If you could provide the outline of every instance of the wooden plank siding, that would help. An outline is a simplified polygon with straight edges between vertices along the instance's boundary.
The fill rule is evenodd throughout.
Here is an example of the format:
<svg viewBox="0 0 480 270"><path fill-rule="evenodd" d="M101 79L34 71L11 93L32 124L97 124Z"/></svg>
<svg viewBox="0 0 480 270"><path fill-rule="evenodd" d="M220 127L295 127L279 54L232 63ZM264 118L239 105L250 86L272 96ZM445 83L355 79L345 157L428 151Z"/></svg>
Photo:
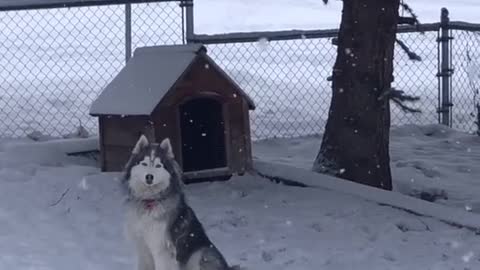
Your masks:
<svg viewBox="0 0 480 270"><path fill-rule="evenodd" d="M245 148L245 154L243 155L244 159L245 169L247 171L249 171L253 169L253 163L252 156L253 156L252 152L251 135L250 121L249 108L248 102L244 99L242 103L243 107L243 121L244 125L243 136Z"/></svg>
<svg viewBox="0 0 480 270"><path fill-rule="evenodd" d="M128 159L133 147L148 124L148 117L131 117L133 116L125 117L113 116L111 117L104 116L100 117L101 143L103 149L101 154L102 158L102 170L107 171L118 171L122 170Z"/></svg>
<svg viewBox="0 0 480 270"><path fill-rule="evenodd" d="M190 71L186 73L182 79L173 90L164 99L161 105L175 106L177 114L179 106L188 100L201 97L205 97L215 99L223 103L223 117L225 124L225 141L227 160L227 164L233 172L243 172L245 167L245 159L243 156L249 152L244 152L246 147L245 143L244 134L247 130L244 120L243 103L248 104L239 92L238 93L231 83L218 72L215 68L208 64L206 60L199 57L192 65ZM178 115L176 118L178 129L180 129L180 125ZM181 142L180 141L179 150L181 156ZM182 159L181 157L179 159L181 164ZM246 109L248 111L248 105Z"/></svg>

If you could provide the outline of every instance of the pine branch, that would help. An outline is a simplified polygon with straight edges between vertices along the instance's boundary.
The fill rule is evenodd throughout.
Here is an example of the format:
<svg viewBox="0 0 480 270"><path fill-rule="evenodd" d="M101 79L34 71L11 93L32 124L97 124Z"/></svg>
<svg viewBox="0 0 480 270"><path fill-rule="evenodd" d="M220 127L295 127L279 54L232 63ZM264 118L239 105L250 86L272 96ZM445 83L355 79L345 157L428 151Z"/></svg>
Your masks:
<svg viewBox="0 0 480 270"><path fill-rule="evenodd" d="M392 101L401 108L404 112L411 113L420 113L423 112L419 109L413 108L404 104L407 102L416 102L420 100L420 97L416 96L407 95L404 91L395 89L396 88L392 88L388 90L383 92L378 98L378 100L382 100L388 97L388 99Z"/></svg>
<svg viewBox="0 0 480 270"><path fill-rule="evenodd" d="M402 111L409 113L419 113L423 112L419 109L413 108L406 105L402 103L403 102L395 98L391 98L392 101L402 109Z"/></svg>
<svg viewBox="0 0 480 270"><path fill-rule="evenodd" d="M416 25L418 26L420 23L418 19L418 17L411 7L409 5L402 1L400 4L403 9L412 17Z"/></svg>
<svg viewBox="0 0 480 270"><path fill-rule="evenodd" d="M397 38L396 41L398 44L402 49L408 56L410 60L417 61L422 61L422 58L414 52L410 50L408 46L402 41Z"/></svg>

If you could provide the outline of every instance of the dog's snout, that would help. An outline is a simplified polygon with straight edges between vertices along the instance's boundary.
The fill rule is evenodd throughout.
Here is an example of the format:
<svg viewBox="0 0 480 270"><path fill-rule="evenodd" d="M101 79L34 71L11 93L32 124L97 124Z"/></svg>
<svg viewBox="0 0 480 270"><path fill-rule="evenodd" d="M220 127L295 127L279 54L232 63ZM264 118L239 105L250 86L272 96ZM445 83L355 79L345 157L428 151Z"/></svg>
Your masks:
<svg viewBox="0 0 480 270"><path fill-rule="evenodd" d="M145 177L146 183L150 185L151 183L152 185L153 181L154 178L152 174L147 174Z"/></svg>

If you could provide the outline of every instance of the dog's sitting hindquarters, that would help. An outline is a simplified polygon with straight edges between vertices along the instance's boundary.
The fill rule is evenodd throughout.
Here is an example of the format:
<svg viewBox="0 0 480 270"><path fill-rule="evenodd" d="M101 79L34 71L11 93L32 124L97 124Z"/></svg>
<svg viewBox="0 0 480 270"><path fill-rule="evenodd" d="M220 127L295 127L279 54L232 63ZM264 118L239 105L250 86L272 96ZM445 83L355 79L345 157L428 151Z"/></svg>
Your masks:
<svg viewBox="0 0 480 270"><path fill-rule="evenodd" d="M239 269L236 267L229 267L226 261L222 255L209 239L191 207L186 203L181 176L181 170L174 157L169 139L164 139L160 144L149 142L147 138L142 135L132 151L131 156L125 167L124 177L122 182L128 194L127 205L127 217L126 228L129 239L134 243L137 252L138 270L224 270Z"/></svg>

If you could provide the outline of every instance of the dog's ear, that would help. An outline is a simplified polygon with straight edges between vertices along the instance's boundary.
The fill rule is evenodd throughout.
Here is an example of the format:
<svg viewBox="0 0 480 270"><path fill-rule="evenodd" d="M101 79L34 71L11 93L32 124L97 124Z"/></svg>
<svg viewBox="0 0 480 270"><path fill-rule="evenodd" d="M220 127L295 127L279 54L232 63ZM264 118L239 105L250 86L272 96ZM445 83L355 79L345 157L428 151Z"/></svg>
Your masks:
<svg viewBox="0 0 480 270"><path fill-rule="evenodd" d="M149 142L146 136L142 134L136 144L132 151L132 154L139 154L143 148L147 147L149 144Z"/></svg>
<svg viewBox="0 0 480 270"><path fill-rule="evenodd" d="M171 144L169 138L165 138L160 144L161 150L162 148L165 152L167 157L173 159L174 157L174 156Z"/></svg>

